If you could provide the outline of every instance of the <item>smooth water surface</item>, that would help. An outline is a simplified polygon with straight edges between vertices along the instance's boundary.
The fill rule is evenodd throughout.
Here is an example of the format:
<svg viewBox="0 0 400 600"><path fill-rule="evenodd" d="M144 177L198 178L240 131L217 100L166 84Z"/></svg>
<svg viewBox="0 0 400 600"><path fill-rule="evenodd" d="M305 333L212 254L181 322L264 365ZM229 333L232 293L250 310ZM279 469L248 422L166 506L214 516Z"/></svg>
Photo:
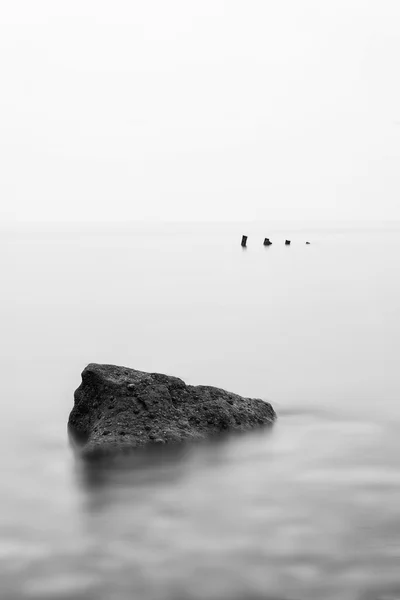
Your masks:
<svg viewBox="0 0 400 600"><path fill-rule="evenodd" d="M286 600L394 600L400 598L400 385L397 366L400 341L400 231L395 228L341 228L245 225L170 225L151 226L23 229L1 232L0 263L2 278L1 321L2 418L0 422L0 573L1 597L6 599L225 600L253 599ZM193 384L215 385L241 394L269 399L279 415L273 428L211 442L141 453L114 464L85 467L74 455L68 443L66 424L82 369L89 362L111 363L176 375ZM246 251L239 246L242 232L250 236ZM267 249L261 245L266 235L275 243ZM283 245L288 236L293 245Z"/></svg>

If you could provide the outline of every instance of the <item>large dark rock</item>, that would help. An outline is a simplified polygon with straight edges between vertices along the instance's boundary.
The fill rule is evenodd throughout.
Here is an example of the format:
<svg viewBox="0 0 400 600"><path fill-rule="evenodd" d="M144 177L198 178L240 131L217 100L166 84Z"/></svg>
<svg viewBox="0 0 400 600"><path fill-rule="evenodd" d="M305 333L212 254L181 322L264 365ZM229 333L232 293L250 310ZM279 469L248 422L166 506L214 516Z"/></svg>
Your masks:
<svg viewBox="0 0 400 600"><path fill-rule="evenodd" d="M272 423L276 415L271 405L263 400L245 398L214 387L186 385L180 378L154 373L147 373L128 368L109 365L89 364L82 373L82 382L75 394L75 402L69 418L70 431L82 441L84 454L93 454L144 446L149 443L165 443L200 439L219 432L230 430L244 431L259 426Z"/></svg>

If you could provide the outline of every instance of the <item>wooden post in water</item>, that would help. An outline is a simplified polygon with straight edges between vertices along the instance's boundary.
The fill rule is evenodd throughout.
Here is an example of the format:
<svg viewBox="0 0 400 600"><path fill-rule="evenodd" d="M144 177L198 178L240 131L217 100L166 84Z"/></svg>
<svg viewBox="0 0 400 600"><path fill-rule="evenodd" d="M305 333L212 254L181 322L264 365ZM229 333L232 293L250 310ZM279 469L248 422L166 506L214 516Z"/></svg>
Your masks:
<svg viewBox="0 0 400 600"><path fill-rule="evenodd" d="M266 246L272 245L272 243L269 238L265 238L264 241L263 245Z"/></svg>
<svg viewBox="0 0 400 600"><path fill-rule="evenodd" d="M291 241L290 240L286 240L285 243L285 245L290 245L291 243Z"/></svg>
<svg viewBox="0 0 400 600"><path fill-rule="evenodd" d="M247 243L247 238L248 236L243 235L242 237L241 246L245 248Z"/></svg>

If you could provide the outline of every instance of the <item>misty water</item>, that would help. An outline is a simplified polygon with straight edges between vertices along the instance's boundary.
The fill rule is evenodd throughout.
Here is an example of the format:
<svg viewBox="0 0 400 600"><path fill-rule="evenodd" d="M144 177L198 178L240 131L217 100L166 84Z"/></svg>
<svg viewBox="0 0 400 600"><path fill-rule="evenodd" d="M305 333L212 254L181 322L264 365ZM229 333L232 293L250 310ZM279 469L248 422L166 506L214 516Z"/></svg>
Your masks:
<svg viewBox="0 0 400 600"><path fill-rule="evenodd" d="M398 371L400 339L400 231L393 227L345 227L278 225L160 225L25 229L1 232L1 325L2 417L0 421L0 596L5 599L222 600L394 600L400 597L400 381ZM203 443L138 453L112 466L83 465L68 443L67 421L82 369L89 362L112 363L179 376L188 383L214 385L241 394L270 400L279 416L274 427ZM242 232L250 236L246 251L239 246ZM261 245L266 235L274 242L268 249Z"/></svg>

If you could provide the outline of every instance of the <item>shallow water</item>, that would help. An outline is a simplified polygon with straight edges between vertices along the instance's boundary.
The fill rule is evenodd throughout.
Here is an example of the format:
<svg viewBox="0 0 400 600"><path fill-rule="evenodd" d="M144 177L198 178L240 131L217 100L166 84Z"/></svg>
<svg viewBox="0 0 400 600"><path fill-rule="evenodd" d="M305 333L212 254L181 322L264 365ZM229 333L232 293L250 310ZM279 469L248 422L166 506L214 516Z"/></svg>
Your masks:
<svg viewBox="0 0 400 600"><path fill-rule="evenodd" d="M396 228L294 228L289 224L273 227L224 225L202 226L132 226L127 228L2 232L0 262L2 277L2 381L0 533L1 598L185 600L287 599L393 600L400 597L400 414L397 363L400 338L399 301L400 236ZM66 424L82 368L90 361L114 363L177 375L189 383L217 385L241 394L269 399L279 414L274 428L219 440L137 454L112 465L83 466L69 447ZM241 233L250 235L247 251L240 248ZM261 245L266 234L275 242L269 249ZM282 243L287 236L294 240L289 248Z"/></svg>

